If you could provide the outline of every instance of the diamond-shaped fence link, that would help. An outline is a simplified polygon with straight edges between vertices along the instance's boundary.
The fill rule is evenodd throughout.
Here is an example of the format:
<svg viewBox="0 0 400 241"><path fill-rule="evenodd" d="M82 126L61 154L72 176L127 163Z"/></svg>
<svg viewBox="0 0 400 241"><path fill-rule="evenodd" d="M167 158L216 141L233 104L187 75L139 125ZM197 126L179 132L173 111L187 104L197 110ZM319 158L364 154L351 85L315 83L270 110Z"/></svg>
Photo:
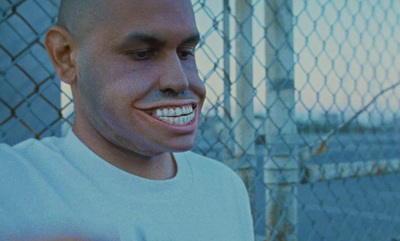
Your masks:
<svg viewBox="0 0 400 241"><path fill-rule="evenodd" d="M207 97L194 151L215 158L236 170L246 183L250 196L257 240L400 240L400 150L400 110L400 1L392 0L217 0L192 0L200 32L202 37L196 55L200 75L207 87ZM73 102L69 89L60 83L45 52L43 42L46 31L55 22L60 0L1 0L0 8L0 141L13 144L28 138L41 138L52 135L62 135L73 121Z"/></svg>

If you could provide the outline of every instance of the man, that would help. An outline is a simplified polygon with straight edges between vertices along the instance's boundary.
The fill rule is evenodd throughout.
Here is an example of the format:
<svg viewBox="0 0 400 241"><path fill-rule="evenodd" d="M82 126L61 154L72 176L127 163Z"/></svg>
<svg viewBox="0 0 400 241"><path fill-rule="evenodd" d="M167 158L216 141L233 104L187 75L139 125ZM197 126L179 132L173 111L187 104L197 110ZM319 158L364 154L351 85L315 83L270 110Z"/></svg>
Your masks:
<svg viewBox="0 0 400 241"><path fill-rule="evenodd" d="M193 146L201 110L205 96L205 87L198 75L194 54L199 37L190 0L63 0L61 6L58 24L48 31L45 43L50 58L61 80L71 86L75 105L75 121L72 129L65 138L47 138L41 141L29 140L12 147L0 144L0 239L36 240L69 238L86 240L253 240L252 222L246 189L238 176L228 168L217 162L187 151Z"/></svg>

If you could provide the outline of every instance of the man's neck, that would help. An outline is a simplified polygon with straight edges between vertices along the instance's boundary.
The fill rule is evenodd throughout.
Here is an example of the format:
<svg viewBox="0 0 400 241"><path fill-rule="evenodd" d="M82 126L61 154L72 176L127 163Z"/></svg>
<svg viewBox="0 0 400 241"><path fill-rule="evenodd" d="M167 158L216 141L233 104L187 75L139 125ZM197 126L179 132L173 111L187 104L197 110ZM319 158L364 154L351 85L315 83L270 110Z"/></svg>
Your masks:
<svg viewBox="0 0 400 241"><path fill-rule="evenodd" d="M76 136L93 152L104 160L118 168L129 173L143 178L155 180L164 180L173 178L176 175L177 169L176 163L172 154L168 152L153 156L148 156L140 155L132 151L120 147L109 141L99 133L94 131L83 130L80 126L75 123L73 127L73 130Z"/></svg>

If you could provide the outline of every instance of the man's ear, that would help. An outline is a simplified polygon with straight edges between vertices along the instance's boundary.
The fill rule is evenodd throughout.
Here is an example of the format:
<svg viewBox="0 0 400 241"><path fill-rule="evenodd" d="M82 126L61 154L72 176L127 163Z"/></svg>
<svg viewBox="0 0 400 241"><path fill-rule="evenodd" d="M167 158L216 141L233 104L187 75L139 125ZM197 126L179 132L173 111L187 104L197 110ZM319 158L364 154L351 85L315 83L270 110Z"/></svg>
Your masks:
<svg viewBox="0 0 400 241"><path fill-rule="evenodd" d="M48 54L51 60L53 65L61 80L67 84L72 85L77 79L77 63L75 59L76 55L74 51L78 51L73 48L72 38L67 30L59 26L52 26L48 31L46 35L45 42L45 46Z"/></svg>

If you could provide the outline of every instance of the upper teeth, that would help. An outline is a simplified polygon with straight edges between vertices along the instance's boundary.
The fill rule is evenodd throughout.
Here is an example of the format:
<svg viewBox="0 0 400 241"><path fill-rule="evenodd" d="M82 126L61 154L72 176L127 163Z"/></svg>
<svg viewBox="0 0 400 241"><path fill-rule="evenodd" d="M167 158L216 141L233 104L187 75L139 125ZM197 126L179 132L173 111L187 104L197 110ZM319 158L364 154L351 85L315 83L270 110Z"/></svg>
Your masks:
<svg viewBox="0 0 400 241"><path fill-rule="evenodd" d="M168 117L185 115L190 114L193 112L193 107L190 105L187 106L170 108L158 109L156 111L156 115L160 117Z"/></svg>

